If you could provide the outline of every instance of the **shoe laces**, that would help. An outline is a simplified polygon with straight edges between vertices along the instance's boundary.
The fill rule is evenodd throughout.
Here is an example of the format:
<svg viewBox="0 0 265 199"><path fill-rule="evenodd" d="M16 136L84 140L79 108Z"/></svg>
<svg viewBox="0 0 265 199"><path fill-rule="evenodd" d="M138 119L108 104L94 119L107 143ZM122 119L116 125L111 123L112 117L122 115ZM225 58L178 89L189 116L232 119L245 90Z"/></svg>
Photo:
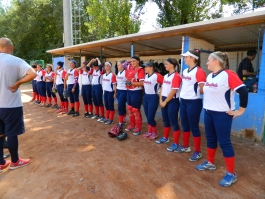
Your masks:
<svg viewBox="0 0 265 199"><path fill-rule="evenodd" d="M226 174L224 178L226 181L230 181L231 179L231 178L235 177L233 176L235 175L229 172L226 172Z"/></svg>

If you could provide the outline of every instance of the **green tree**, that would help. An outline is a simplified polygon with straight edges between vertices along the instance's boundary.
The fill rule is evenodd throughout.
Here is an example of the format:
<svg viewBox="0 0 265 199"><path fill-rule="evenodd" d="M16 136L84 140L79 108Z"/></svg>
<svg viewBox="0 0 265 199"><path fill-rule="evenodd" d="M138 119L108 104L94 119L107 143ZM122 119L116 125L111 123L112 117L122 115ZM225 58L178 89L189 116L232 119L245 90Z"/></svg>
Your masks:
<svg viewBox="0 0 265 199"><path fill-rule="evenodd" d="M94 39L102 39L107 38L134 33L138 32L140 28L141 21L135 16L130 14L131 9L133 5L127 0L90 0L87 7L87 12L89 16L89 22L84 23L87 27L90 34L94 36Z"/></svg>
<svg viewBox="0 0 265 199"><path fill-rule="evenodd" d="M258 8L265 7L265 0L221 0L222 4L232 5L234 9L233 12L235 14L241 14L252 10L253 11Z"/></svg>
<svg viewBox="0 0 265 199"><path fill-rule="evenodd" d="M0 16L0 26L5 28L0 28L0 37L7 37L11 39L14 43L15 47L14 55L18 56L26 60L38 59L42 59L46 61L46 62L51 60L51 55L47 54L45 50L61 47L63 46L62 34L63 30L63 11L62 0L29 0L25 1L17 0L13 0L11 6L7 9L5 13Z"/></svg>

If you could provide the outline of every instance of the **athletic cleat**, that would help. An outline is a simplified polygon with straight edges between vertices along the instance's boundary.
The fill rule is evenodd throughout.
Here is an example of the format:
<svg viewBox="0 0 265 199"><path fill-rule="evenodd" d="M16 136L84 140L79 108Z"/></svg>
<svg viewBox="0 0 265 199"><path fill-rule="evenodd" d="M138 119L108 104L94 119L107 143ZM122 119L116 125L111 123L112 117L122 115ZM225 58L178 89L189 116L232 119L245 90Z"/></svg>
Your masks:
<svg viewBox="0 0 265 199"><path fill-rule="evenodd" d="M38 105L41 107L45 107L46 106L45 103L43 103L43 102Z"/></svg>
<svg viewBox="0 0 265 199"><path fill-rule="evenodd" d="M133 127L129 125L129 127L128 125L126 129L125 127L125 131L133 131L134 129L134 127Z"/></svg>
<svg viewBox="0 0 265 199"><path fill-rule="evenodd" d="M85 117L88 118L92 118L93 116L93 114L91 113L87 113L89 114Z"/></svg>
<svg viewBox="0 0 265 199"><path fill-rule="evenodd" d="M209 162L206 160L206 161L196 166L196 169L201 171L206 170L216 170L216 168L215 164L213 164Z"/></svg>
<svg viewBox="0 0 265 199"><path fill-rule="evenodd" d="M190 156L189 161L193 161L191 162L198 161L201 157L202 159L202 153L201 152L197 152L195 151L191 157Z"/></svg>
<svg viewBox="0 0 265 199"><path fill-rule="evenodd" d="M88 113L86 113L81 117L86 118L88 117Z"/></svg>
<svg viewBox="0 0 265 199"><path fill-rule="evenodd" d="M71 115L75 114L75 111L73 110L69 110L71 111L67 112L67 115Z"/></svg>
<svg viewBox="0 0 265 199"><path fill-rule="evenodd" d="M65 110L61 108L57 110L57 113L60 113L64 111Z"/></svg>
<svg viewBox="0 0 265 199"><path fill-rule="evenodd" d="M237 179L236 174L233 174L229 172L226 172L226 174L223 179L219 182L220 185L226 187L231 185L237 181Z"/></svg>
<svg viewBox="0 0 265 199"><path fill-rule="evenodd" d="M96 114L92 116L91 119L95 119L99 118L99 115L96 115Z"/></svg>
<svg viewBox="0 0 265 199"><path fill-rule="evenodd" d="M30 163L30 159L23 159L19 158L19 160L15 163L11 162L10 166L10 170L13 170L18 168L23 167L29 164Z"/></svg>
<svg viewBox="0 0 265 199"><path fill-rule="evenodd" d="M8 168L11 163L11 161L6 160L6 161L4 165L0 165L0 173L8 169Z"/></svg>
<svg viewBox="0 0 265 199"><path fill-rule="evenodd" d="M46 105L45 108L51 107L53 105L49 103L49 104Z"/></svg>
<svg viewBox="0 0 265 199"><path fill-rule="evenodd" d="M63 110L61 113L62 114L67 114L68 112L68 110L64 109Z"/></svg>
<svg viewBox="0 0 265 199"><path fill-rule="evenodd" d="M155 141L157 144L166 143L170 142L169 141L169 139L164 137L160 138L159 140Z"/></svg>
<svg viewBox="0 0 265 199"><path fill-rule="evenodd" d="M75 113L71 115L74 117L76 117L80 115L79 112L75 112Z"/></svg>
<svg viewBox="0 0 265 199"><path fill-rule="evenodd" d="M134 129L133 135L136 136L140 135L142 132L138 129Z"/></svg>
<svg viewBox="0 0 265 199"><path fill-rule="evenodd" d="M173 151L175 152L182 153L187 152L185 153L191 152L191 151L190 147L186 147L182 146Z"/></svg>
<svg viewBox="0 0 265 199"><path fill-rule="evenodd" d="M167 148L167 152L168 151L172 152L178 148L179 148L179 144L174 143L169 147Z"/></svg>
<svg viewBox="0 0 265 199"><path fill-rule="evenodd" d="M152 134L153 133L147 132L143 135L142 134L142 138L149 138Z"/></svg>
<svg viewBox="0 0 265 199"><path fill-rule="evenodd" d="M102 123L106 122L107 119L103 118L105 117L100 117L97 121Z"/></svg>
<svg viewBox="0 0 265 199"><path fill-rule="evenodd" d="M59 108L58 104L56 104L51 107L53 108Z"/></svg>
<svg viewBox="0 0 265 199"><path fill-rule="evenodd" d="M105 125L109 125L112 124L113 121L111 120L107 120L105 123Z"/></svg>
<svg viewBox="0 0 265 199"><path fill-rule="evenodd" d="M34 104L36 105L38 105L42 102L38 101L35 101Z"/></svg>
<svg viewBox="0 0 265 199"><path fill-rule="evenodd" d="M158 134L156 133L152 133L150 137L147 139L152 140L156 140L154 139L158 138Z"/></svg>

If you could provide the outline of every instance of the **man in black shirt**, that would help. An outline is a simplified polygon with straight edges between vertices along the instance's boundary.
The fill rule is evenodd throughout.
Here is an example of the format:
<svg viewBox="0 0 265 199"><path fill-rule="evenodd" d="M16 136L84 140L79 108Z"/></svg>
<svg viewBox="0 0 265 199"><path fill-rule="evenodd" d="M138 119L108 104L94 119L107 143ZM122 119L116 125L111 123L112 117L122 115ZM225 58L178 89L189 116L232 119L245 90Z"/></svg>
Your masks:
<svg viewBox="0 0 265 199"><path fill-rule="evenodd" d="M256 76L256 72L254 72L254 69L251 62L252 61L255 59L257 52L256 50L249 50L247 53L247 57L246 57L240 62L239 67L237 73L241 80L245 80L246 79L242 77Z"/></svg>

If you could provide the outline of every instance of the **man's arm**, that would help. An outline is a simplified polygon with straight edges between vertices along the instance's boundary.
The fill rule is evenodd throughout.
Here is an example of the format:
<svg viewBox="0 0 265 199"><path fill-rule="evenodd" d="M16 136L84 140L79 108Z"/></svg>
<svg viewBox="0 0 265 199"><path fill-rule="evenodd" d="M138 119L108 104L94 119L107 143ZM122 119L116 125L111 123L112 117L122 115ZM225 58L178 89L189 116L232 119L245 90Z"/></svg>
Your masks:
<svg viewBox="0 0 265 199"><path fill-rule="evenodd" d="M246 70L242 70L242 75L245 76L255 76L256 74L256 72L249 72Z"/></svg>
<svg viewBox="0 0 265 199"><path fill-rule="evenodd" d="M15 92L16 92L20 85L33 79L37 76L35 71L31 68L26 72L26 74L23 78L18 81L13 85L8 87L9 90L14 93Z"/></svg>

